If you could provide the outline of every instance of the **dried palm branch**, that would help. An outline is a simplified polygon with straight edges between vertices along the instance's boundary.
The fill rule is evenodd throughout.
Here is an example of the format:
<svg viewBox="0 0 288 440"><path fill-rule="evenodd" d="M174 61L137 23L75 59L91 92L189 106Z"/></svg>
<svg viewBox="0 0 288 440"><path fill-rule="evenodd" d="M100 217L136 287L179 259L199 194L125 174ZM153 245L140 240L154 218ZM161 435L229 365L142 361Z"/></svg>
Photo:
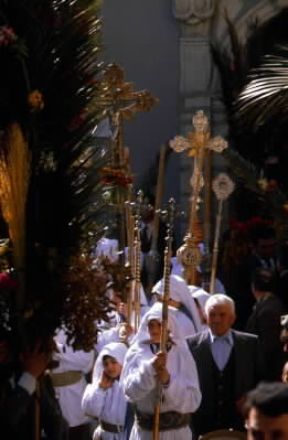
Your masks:
<svg viewBox="0 0 288 440"><path fill-rule="evenodd" d="M16 122L7 127L3 142L3 148L0 152L0 202L4 218L7 223L10 237L13 245L13 256L15 267L19 275L19 280L20 284L17 299L18 307L23 307L25 283L24 277L26 260L26 204L30 177L31 157L27 142L24 138L21 128Z"/></svg>
<svg viewBox="0 0 288 440"><path fill-rule="evenodd" d="M94 347L97 334L97 321L107 320L107 313L110 309L108 296L106 294L108 279L108 274L95 264L95 262L91 257L82 255L72 257L70 267L63 280L64 281L65 299L62 319L67 330L68 341L75 349L80 348L89 350Z"/></svg>
<svg viewBox="0 0 288 440"><path fill-rule="evenodd" d="M8 189L2 197L13 194L2 209L7 219L18 225L9 229L19 267L25 267L25 295L23 299L24 316L35 322L35 333L51 334L62 321L69 328L71 341L85 344L84 335L89 333L97 316L106 314L104 290L99 282L91 295L86 293L93 283L88 283L79 291L76 303L72 283L69 290L65 283L73 271L73 285L77 285L76 274L80 283L89 270L94 277L96 269L90 265L76 264L71 257L87 252L92 241L102 234L102 219L104 205L100 169L107 164L108 151L95 136L96 127L105 113L105 108L96 105L102 90L101 76L104 67L97 55L101 44L101 24L98 18L100 4L99 0L18 0L8 1L0 0L0 32L2 24L13 30L11 44L0 48L1 69L0 76L0 107L0 126L10 140L1 156L10 161L7 170L13 169ZM77 309L90 308L90 314L78 314L78 323L75 327L75 311L67 306L73 303ZM25 41L26 52L19 50L19 41ZM21 153L15 158L15 148L20 149L21 142ZM15 229L21 230L22 235L16 235ZM14 134L13 138L9 127L14 127ZM24 261L17 255L23 255ZM31 167L28 161L31 156Z"/></svg>

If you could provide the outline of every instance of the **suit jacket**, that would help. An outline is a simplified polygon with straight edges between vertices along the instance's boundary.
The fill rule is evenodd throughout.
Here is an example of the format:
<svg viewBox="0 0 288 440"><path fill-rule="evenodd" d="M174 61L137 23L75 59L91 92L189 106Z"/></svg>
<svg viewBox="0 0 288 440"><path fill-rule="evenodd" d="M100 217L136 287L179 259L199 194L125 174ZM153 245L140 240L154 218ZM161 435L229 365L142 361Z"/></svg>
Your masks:
<svg viewBox="0 0 288 440"><path fill-rule="evenodd" d="M254 307L253 311L248 320L246 327L246 331L258 335L261 349L266 362L269 362L269 371L267 368L267 380L280 380L282 367L284 361L282 347L280 340L281 325L280 324L280 317L284 312L284 308L279 298L274 295L272 295L257 302Z"/></svg>
<svg viewBox="0 0 288 440"><path fill-rule="evenodd" d="M193 417L194 430L199 434L204 433L217 428L214 424L213 415L215 408L216 395L214 379L214 363L210 345L210 340L209 331L206 330L187 339L188 346L196 362L199 378L200 387L202 394L202 401L200 406ZM264 376L264 364L259 345L258 337L254 335L249 334L232 330L232 334L234 342L234 400L231 404L236 404L249 390L253 389L256 385ZM234 429L240 429L237 425Z"/></svg>
<svg viewBox="0 0 288 440"><path fill-rule="evenodd" d="M30 440L34 438L35 420L35 392L31 395L23 388L16 383L13 388L10 381L11 376L0 382L0 425L1 439L18 440ZM45 375L39 380L40 390L40 427L44 430L48 440L68 440L68 426L66 421L63 417L58 402L55 397L53 387L49 377Z"/></svg>

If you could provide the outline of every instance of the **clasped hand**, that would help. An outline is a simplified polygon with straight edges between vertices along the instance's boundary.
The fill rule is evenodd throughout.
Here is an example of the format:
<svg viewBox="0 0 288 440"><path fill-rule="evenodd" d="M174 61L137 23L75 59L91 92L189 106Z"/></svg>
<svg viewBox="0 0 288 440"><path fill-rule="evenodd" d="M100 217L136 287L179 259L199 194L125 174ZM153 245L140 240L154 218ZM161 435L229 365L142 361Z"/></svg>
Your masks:
<svg viewBox="0 0 288 440"><path fill-rule="evenodd" d="M162 385L166 385L169 383L170 379L170 375L166 367L167 357L167 353L161 352L160 350L155 356L152 363L154 369L156 373L156 376L158 380Z"/></svg>
<svg viewBox="0 0 288 440"><path fill-rule="evenodd" d="M119 331L118 332L120 341L126 341L133 332L133 328L127 323L120 323L119 327Z"/></svg>

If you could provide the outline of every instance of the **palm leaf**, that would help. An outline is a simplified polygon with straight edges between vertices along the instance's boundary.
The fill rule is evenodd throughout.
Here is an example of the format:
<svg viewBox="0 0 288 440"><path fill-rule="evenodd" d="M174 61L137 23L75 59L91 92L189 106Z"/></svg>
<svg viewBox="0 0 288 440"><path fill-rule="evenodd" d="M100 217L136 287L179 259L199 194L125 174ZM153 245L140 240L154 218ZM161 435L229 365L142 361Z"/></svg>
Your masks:
<svg viewBox="0 0 288 440"><path fill-rule="evenodd" d="M100 308L92 306L90 315L75 318L75 312L68 306L72 302L78 311L85 302L84 308L105 292L105 277L100 277L104 284L83 283L82 292L66 289L65 282L74 271L88 280L90 268L93 273L97 270L86 263L82 264L78 257L89 248L91 238L96 242L103 229L104 206L100 170L107 162L109 151L95 138L95 131L105 112L105 108L99 104L101 92L101 77L104 67L97 56L101 45L101 24L98 18L100 5L99 0L9 0L0 0L0 25L10 26L19 38L17 42L25 42L26 52L16 51L16 44L0 49L1 68L0 77L4 93L0 95L0 127L4 129L14 120L21 126L31 154L31 177L29 183L26 214L27 235L24 309L29 309L29 316L34 316L37 324L35 334L44 333L50 335L62 319L69 330L69 339L79 345L83 334L78 331L81 318L84 332L95 334L94 321L106 314L106 309L101 309L102 300L96 302ZM27 106L27 96L33 89L39 89L43 98L44 108L37 112ZM78 282L73 275L73 286ZM85 274L79 272L85 267ZM88 344L93 344L90 338Z"/></svg>
<svg viewBox="0 0 288 440"><path fill-rule="evenodd" d="M277 118L281 123L287 120L288 114L288 48L281 48L283 54L269 55L265 56L260 66L252 70L249 76L250 82L246 85L236 101L235 110L239 113L239 117L244 119L244 121L256 129L264 124Z"/></svg>

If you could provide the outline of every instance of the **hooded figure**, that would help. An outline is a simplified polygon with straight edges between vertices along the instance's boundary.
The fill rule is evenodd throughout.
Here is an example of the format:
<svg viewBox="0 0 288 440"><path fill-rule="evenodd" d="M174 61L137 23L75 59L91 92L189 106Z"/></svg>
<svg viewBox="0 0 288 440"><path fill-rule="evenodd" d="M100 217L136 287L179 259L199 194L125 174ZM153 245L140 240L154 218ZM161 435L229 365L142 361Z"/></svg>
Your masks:
<svg viewBox="0 0 288 440"><path fill-rule="evenodd" d="M202 324L202 328L201 331L207 329L206 319L205 308L206 301L210 298L211 295L203 289L199 287L190 285L189 288L192 297L197 307L200 318Z"/></svg>
<svg viewBox="0 0 288 440"><path fill-rule="evenodd" d="M171 314L175 315L181 329L182 337L186 337L197 333L202 330L202 325L197 308L196 304L184 279L177 275L170 275L170 290L169 299L174 301L169 303L169 309L171 309ZM162 278L153 288L152 291L162 297L164 292L164 283Z"/></svg>
<svg viewBox="0 0 288 440"><path fill-rule="evenodd" d="M189 426L190 413L194 412L200 405L201 398L196 367L194 360L189 351L174 315L169 314L168 321L169 343L166 363L165 367L169 374L169 380L163 387L162 402L160 410L160 440L188 440L193 438ZM136 406L136 420L132 429L130 440L150 440L152 435L154 411L157 400L157 382L155 367L155 360L158 354L156 344L152 343L152 337L149 331L149 323L154 322L162 323L162 304L156 302L152 307L143 317L137 334L134 338L126 356L121 376L121 384L127 398Z"/></svg>
<svg viewBox="0 0 288 440"><path fill-rule="evenodd" d="M126 440L127 436L125 429L125 422L127 407L127 402L124 396L123 390L119 387L119 378L111 378L111 385L106 388L101 387L101 383L104 367L104 362L107 357L112 358L122 367L127 349L124 343L113 342L104 347L99 354L94 367L92 383L87 385L82 400L82 408L87 415L97 418L99 420L99 424L94 433L93 439L110 440Z"/></svg>

